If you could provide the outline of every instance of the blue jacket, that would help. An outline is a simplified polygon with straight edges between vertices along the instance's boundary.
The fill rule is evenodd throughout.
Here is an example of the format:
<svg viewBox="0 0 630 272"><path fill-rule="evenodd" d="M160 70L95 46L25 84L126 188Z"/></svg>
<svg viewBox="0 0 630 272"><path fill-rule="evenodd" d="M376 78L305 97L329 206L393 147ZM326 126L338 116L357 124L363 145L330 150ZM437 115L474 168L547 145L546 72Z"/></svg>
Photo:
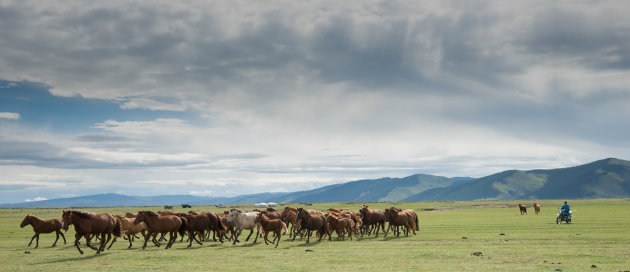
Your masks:
<svg viewBox="0 0 630 272"><path fill-rule="evenodd" d="M570 206L567 204L566 204L562 206L561 209L561 210L563 214L567 214L568 215L570 210Z"/></svg>

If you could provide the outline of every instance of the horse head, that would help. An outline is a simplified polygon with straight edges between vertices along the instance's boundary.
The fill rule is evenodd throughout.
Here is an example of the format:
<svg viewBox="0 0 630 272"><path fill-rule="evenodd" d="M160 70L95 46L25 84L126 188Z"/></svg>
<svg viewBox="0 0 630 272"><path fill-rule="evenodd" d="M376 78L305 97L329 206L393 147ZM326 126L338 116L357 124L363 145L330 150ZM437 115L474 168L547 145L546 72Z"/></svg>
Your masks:
<svg viewBox="0 0 630 272"><path fill-rule="evenodd" d="M62 223L63 221L62 230L63 228L65 232L66 231L69 229L69 225L72 224L72 219L71 214L72 216L72 211L68 210L64 210L62 216Z"/></svg>
<svg viewBox="0 0 630 272"><path fill-rule="evenodd" d="M135 225L139 224L140 223L145 221L146 214L145 216L144 211L139 211L133 223Z"/></svg>
<svg viewBox="0 0 630 272"><path fill-rule="evenodd" d="M240 215L241 213L241 211L236 209L231 209L228 215L227 223L230 224L234 221L235 221L236 216Z"/></svg>
<svg viewBox="0 0 630 272"><path fill-rule="evenodd" d="M31 224L31 219L30 215L27 215L23 220L20 225L21 229L22 228L27 225Z"/></svg>

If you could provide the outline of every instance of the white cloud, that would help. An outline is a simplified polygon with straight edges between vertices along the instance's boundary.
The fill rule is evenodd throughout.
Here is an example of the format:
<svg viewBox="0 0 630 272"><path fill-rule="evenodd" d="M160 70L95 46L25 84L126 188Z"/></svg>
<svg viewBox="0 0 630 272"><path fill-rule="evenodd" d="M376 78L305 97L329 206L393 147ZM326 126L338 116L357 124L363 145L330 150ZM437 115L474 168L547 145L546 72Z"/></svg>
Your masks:
<svg viewBox="0 0 630 272"><path fill-rule="evenodd" d="M24 202L28 202L43 201L48 199L44 197L43 197L36 197L32 199L25 199Z"/></svg>
<svg viewBox="0 0 630 272"><path fill-rule="evenodd" d="M16 120L21 118L20 114L19 113L7 112L0 112L0 119L5 119Z"/></svg>

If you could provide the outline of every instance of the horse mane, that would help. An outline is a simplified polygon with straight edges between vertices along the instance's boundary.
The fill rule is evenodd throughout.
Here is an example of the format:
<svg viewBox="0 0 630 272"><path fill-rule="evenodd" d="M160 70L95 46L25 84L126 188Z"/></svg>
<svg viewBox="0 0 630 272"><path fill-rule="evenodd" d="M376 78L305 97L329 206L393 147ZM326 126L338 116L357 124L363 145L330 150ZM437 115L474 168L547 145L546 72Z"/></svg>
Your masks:
<svg viewBox="0 0 630 272"><path fill-rule="evenodd" d="M158 214L152 211L140 211L142 212L146 215L153 216L159 216Z"/></svg>
<svg viewBox="0 0 630 272"><path fill-rule="evenodd" d="M69 211L69 212L82 218L85 218L90 219L95 218L96 215L94 214L95 213L82 211L74 210Z"/></svg>
<svg viewBox="0 0 630 272"><path fill-rule="evenodd" d="M118 214L114 215L111 215L119 219L128 219L128 217L121 215L116 215Z"/></svg>

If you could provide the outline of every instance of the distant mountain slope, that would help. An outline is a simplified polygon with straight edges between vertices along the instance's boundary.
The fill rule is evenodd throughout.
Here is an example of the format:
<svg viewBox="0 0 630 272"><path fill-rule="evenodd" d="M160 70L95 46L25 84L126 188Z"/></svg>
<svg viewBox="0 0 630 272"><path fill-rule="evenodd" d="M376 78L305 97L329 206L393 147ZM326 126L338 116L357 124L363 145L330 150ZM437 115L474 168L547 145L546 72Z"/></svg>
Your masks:
<svg viewBox="0 0 630 272"><path fill-rule="evenodd" d="M363 202L461 200L496 199L500 200L523 199L549 199L594 198L630 198L630 161L609 158L583 165L560 169L523 171L519 170L511 170L476 179L466 178L450 178L419 174L401 178L385 178L369 180L363 180L331 185L312 190L288 193L265 193L232 197L205 197L185 195L145 196L128 196L116 194L106 194L10 204L0 204L0 207L63 207L152 206L188 204L195 205L252 203L261 202L291 203L302 202Z"/></svg>
<svg viewBox="0 0 630 272"><path fill-rule="evenodd" d="M512 170L461 183L445 188L438 188L422 192L404 199L404 201L460 200L497 199L523 199L580 198L618 198L630 197L630 161L609 158L583 165L567 168L547 170L538 170L524 171Z"/></svg>
<svg viewBox="0 0 630 272"><path fill-rule="evenodd" d="M413 195L430 189L450 186L455 180L449 178L429 175L418 174L402 178L385 178L370 180L362 180L327 186L313 190L292 193L282 196L269 199L278 203L305 202L337 202L341 201L348 202L354 202L367 201L371 202L378 201L399 201Z"/></svg>

